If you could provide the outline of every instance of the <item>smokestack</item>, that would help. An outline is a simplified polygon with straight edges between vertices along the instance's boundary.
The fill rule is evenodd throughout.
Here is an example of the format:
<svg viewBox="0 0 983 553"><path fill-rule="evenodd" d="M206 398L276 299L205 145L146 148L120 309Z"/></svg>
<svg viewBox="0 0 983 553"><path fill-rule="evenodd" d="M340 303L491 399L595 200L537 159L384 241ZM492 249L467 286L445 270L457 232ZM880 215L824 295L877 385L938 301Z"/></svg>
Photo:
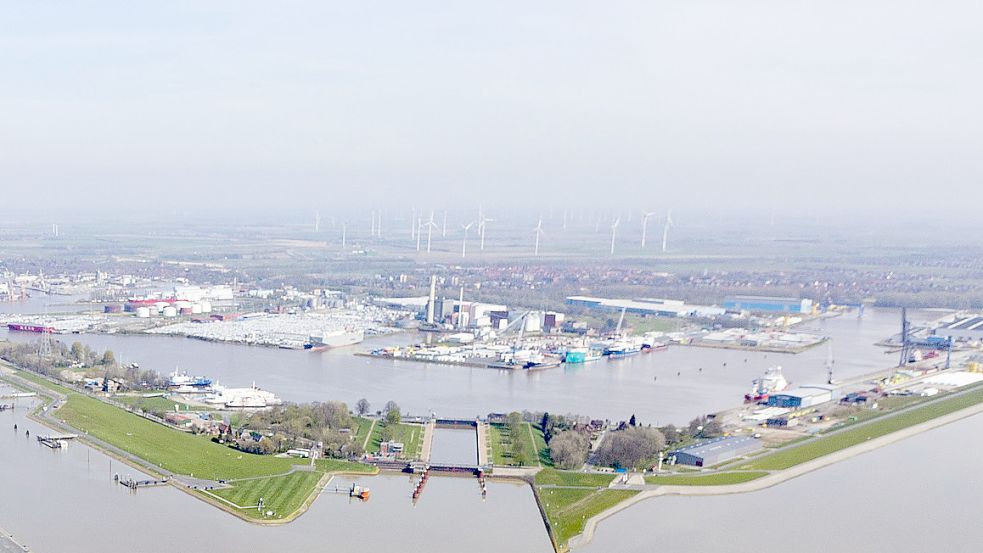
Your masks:
<svg viewBox="0 0 983 553"><path fill-rule="evenodd" d="M426 322L431 325L434 323L435 303L436 297L435 299L436 276L432 274L430 282L430 287L429 300L427 305L427 309Z"/></svg>

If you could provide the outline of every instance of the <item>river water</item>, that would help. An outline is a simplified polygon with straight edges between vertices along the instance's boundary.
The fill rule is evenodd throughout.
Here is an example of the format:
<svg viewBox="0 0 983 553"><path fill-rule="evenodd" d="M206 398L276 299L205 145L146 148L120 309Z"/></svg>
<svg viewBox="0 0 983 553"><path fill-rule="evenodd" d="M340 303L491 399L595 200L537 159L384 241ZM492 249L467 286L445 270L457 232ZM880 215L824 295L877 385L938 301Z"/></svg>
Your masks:
<svg viewBox="0 0 983 553"><path fill-rule="evenodd" d="M253 382L289 401L342 400L352 404L363 396L378 410L389 400L395 400L405 412L469 419L492 412L523 410L573 413L624 421L634 413L645 424L685 423L697 415L718 411L739 404L752 381L772 365L782 365L788 379L797 384L826 382L827 347L822 345L797 355L672 346L668 351L534 372L473 368L354 356L352 352L421 339L415 333L369 339L359 346L319 353L208 342L188 338L141 335L70 335L57 337L64 341L80 340L96 350L113 349L117 358L168 373L177 368L216 379L229 386L245 386ZM893 365L898 361L873 344L899 331L899 312L891 309L868 309L862 320L851 314L813 322L799 328L832 337L837 378L847 378ZM1 331L0 338L34 341L37 335Z"/></svg>
<svg viewBox="0 0 983 553"><path fill-rule="evenodd" d="M584 553L646 553L657 551L752 553L819 553L920 552L977 553L983 550L983 475L983 449L977 446L983 438L983 416L977 415L861 455L758 492L716 497L660 497L646 500L600 523L592 543L578 550Z"/></svg>
<svg viewBox="0 0 983 553"><path fill-rule="evenodd" d="M26 403L22 400L17 410L0 412L0 524L36 552L111 553L172 553L176 551L351 551L365 549L427 553L497 553L504 550L543 553L553 551L528 485L489 482L487 497L483 499L476 479L461 477L432 477L417 504L411 502L412 484L407 476L388 475L360 478L358 483L370 487L373 495L368 502L352 501L345 495L323 493L303 516L286 526L263 527L245 522L169 486L132 492L110 480L114 473L136 477L143 475L77 442L60 451L40 446L33 436L50 431L26 419ZM328 489L350 487L351 479L337 478ZM25 429L31 430L31 438L24 437Z"/></svg>

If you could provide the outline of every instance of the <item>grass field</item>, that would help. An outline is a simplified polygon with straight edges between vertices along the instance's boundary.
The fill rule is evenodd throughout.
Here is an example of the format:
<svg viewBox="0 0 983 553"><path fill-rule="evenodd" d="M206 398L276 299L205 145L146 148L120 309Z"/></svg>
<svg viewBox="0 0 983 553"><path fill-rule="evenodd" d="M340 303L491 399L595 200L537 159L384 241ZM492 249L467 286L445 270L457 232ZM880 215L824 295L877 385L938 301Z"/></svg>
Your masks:
<svg viewBox="0 0 983 553"><path fill-rule="evenodd" d="M565 550L567 542L574 536L581 533L588 519L619 503L632 497L638 492L630 490L623 490L570 489L557 488L538 490L541 500L552 530L553 536L560 550Z"/></svg>
<svg viewBox="0 0 983 553"><path fill-rule="evenodd" d="M269 518L257 509L247 508L257 505L260 498L264 500L264 512L268 510L275 512L273 519L284 518L294 512L304 503L323 476L322 472L313 471L311 472L296 472L282 476L238 481L230 488L211 491L211 493L246 508L241 511L251 518Z"/></svg>
<svg viewBox="0 0 983 553"><path fill-rule="evenodd" d="M709 486L735 484L746 482L765 476L769 472L757 471L751 471L747 472L733 472L688 476L651 476L645 477L646 484L655 485L676 485Z"/></svg>
<svg viewBox="0 0 983 553"><path fill-rule="evenodd" d="M553 467L553 461L550 455L550 451L545 439L545 437L541 425L537 424L532 424L531 428L536 449L538 457L539 464L544 467Z"/></svg>
<svg viewBox="0 0 983 553"><path fill-rule="evenodd" d="M65 394L68 400L54 414L70 425L144 460L175 473L216 480L231 480L232 488L212 491L218 496L244 507L255 505L259 497L263 497L266 509L274 511L277 518L285 518L298 509L310 496L325 472L375 473L375 467L358 463L332 459L317 459L314 470L288 473L294 464L304 462L294 459L248 454L213 442L208 438L181 432L58 385L32 374L21 371L18 376ZM265 518L258 511L246 509L241 514L251 518Z"/></svg>
<svg viewBox="0 0 983 553"><path fill-rule="evenodd" d="M963 395L916 407L909 411L875 420L867 424L812 440L792 448L767 455L740 467L741 469L776 470L785 469L822 456L862 443L867 440L886 435L983 402L983 387L979 387Z"/></svg>
<svg viewBox="0 0 983 553"><path fill-rule="evenodd" d="M354 441L360 445L365 444L374 421L371 419L360 417L353 417L354 426L352 430L354 434Z"/></svg>
<svg viewBox="0 0 983 553"><path fill-rule="evenodd" d="M546 448L545 441L542 437L542 433L528 423L522 423L522 430L518 436L512 436L508 426L503 424L490 424L488 436L491 447L493 464L503 466L535 466L539 463L542 453L535 437L538 433L543 448ZM516 458L513 446L516 440L521 441L524 453L522 459ZM547 449L546 457L549 457Z"/></svg>
<svg viewBox="0 0 983 553"><path fill-rule="evenodd" d="M616 477L612 474L586 473L567 471L563 471L546 468L537 473L535 477L535 484L538 486L548 485L565 486L573 486L593 488L607 487Z"/></svg>
<svg viewBox="0 0 983 553"><path fill-rule="evenodd" d="M373 429L367 450L368 452L377 453L380 449L381 437L382 429L388 427L393 428L393 440L404 444L404 452L403 457L409 459L416 459L420 456L422 444L422 440L425 429L423 425L402 423L395 425L389 425L380 420Z"/></svg>
<svg viewBox="0 0 983 553"><path fill-rule="evenodd" d="M208 438L185 433L154 422L78 393L70 392L66 403L54 415L78 429L165 469L176 473L211 479L231 479L282 474L290 470L293 460L245 453L213 442Z"/></svg>

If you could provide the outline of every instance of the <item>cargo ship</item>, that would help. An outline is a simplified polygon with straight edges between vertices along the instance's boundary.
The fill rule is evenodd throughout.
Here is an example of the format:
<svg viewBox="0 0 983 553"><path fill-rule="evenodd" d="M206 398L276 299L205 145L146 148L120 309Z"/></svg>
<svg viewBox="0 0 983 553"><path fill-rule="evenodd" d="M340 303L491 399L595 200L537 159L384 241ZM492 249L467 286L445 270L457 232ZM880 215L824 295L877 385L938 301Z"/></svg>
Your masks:
<svg viewBox="0 0 983 553"><path fill-rule="evenodd" d="M313 335L309 337L309 341L304 344L304 349L315 351L320 351L357 344L363 341L364 335L362 331L358 331L338 330L339 331L327 332L317 336Z"/></svg>
<svg viewBox="0 0 983 553"><path fill-rule="evenodd" d="M39 333L53 333L57 331L54 327L39 325L15 323L9 323L7 326L8 330L17 331Z"/></svg>
<svg viewBox="0 0 983 553"><path fill-rule="evenodd" d="M621 340L613 343L605 348L604 355L612 359L625 358L640 353L642 350L642 345L633 341L625 340Z"/></svg>
<svg viewBox="0 0 983 553"><path fill-rule="evenodd" d="M203 388L210 387L213 383L211 379L205 377L195 376L190 376L186 373L180 373L176 371L170 375L168 382L168 387L180 387Z"/></svg>
<svg viewBox="0 0 983 553"><path fill-rule="evenodd" d="M744 399L746 403L758 403L768 401L770 394L783 391L788 389L790 384L783 375L781 366L777 366L768 369L763 377L753 380L751 391L745 395Z"/></svg>

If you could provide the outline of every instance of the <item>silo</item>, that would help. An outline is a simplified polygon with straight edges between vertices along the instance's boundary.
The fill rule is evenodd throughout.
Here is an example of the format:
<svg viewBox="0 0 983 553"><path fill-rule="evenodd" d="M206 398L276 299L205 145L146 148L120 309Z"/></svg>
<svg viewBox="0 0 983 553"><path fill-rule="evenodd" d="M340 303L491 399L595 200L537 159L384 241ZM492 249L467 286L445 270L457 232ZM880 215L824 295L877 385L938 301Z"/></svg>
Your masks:
<svg viewBox="0 0 983 553"><path fill-rule="evenodd" d="M177 311L175 307L171 306L168 306L163 309L163 316L169 318L176 317L177 313Z"/></svg>
<svg viewBox="0 0 983 553"><path fill-rule="evenodd" d="M150 311L149 307L141 306L136 309L136 316L139 318L150 318Z"/></svg>

